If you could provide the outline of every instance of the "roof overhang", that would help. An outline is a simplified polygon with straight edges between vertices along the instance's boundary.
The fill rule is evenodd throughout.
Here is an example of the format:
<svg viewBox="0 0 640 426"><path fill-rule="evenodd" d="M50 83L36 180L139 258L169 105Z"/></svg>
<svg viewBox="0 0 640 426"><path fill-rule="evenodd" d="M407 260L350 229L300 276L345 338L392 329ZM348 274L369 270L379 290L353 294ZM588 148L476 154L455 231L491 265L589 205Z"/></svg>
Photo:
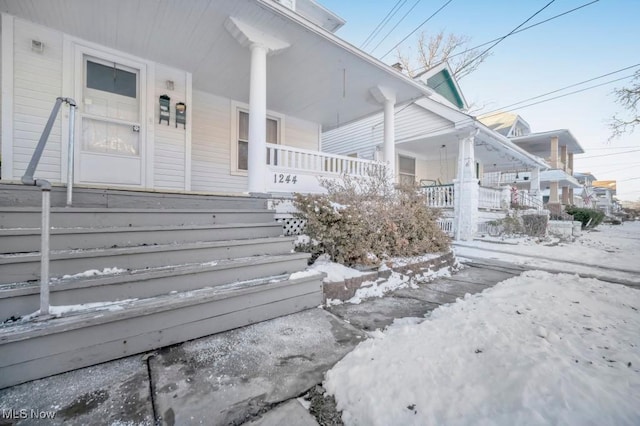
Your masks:
<svg viewBox="0 0 640 426"><path fill-rule="evenodd" d="M510 138L511 140L519 146L530 152L537 153L548 153L550 150L550 141L553 136L558 137L558 143L559 147L566 146L569 153L580 154L585 152L577 140L568 129L561 129L560 130L556 130L538 133L532 133L528 135Z"/></svg>
<svg viewBox="0 0 640 426"><path fill-rule="evenodd" d="M515 144L508 138L490 128L476 120L474 125L480 130L476 138L478 142L508 155L510 157L506 158L497 154L495 163L485 164L485 171L500 171L511 170L515 167L534 168L539 168L544 171L550 167L543 159L528 152ZM513 164L517 162L520 164Z"/></svg>
<svg viewBox="0 0 640 426"><path fill-rule="evenodd" d="M341 125L379 111L383 108L370 93L372 87L383 86L395 92L396 103L400 104L430 95L433 91L351 45L293 11L271 0L206 0L189 2L173 0L46 0L0 0L0 11L54 29L72 36L148 60L192 73L194 89L242 102L249 102L250 51L238 43L224 26L230 16L291 46L267 58L267 109L322 124L325 130Z"/></svg>
<svg viewBox="0 0 640 426"><path fill-rule="evenodd" d="M576 188L581 188L582 186L575 178L564 171L557 169L547 170L540 173L540 183L553 182L558 182L560 187L565 186Z"/></svg>

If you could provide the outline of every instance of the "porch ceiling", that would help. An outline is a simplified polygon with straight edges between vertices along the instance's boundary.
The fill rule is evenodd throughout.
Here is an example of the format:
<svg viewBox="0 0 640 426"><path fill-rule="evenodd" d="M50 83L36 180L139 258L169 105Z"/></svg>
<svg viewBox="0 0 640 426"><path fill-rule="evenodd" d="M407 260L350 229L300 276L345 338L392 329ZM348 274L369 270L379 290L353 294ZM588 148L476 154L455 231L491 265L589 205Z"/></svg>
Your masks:
<svg viewBox="0 0 640 426"><path fill-rule="evenodd" d="M326 130L378 111L382 108L368 92L375 85L382 85L395 90L398 104L432 93L427 88L403 76L385 64L361 52L331 34L271 0L68 0L0 0L0 11L64 32L73 36L192 73L194 89L248 103L249 90L250 52L236 41L224 27L225 19L233 17L290 44L288 49L267 58L267 108L278 112L321 123Z"/></svg>

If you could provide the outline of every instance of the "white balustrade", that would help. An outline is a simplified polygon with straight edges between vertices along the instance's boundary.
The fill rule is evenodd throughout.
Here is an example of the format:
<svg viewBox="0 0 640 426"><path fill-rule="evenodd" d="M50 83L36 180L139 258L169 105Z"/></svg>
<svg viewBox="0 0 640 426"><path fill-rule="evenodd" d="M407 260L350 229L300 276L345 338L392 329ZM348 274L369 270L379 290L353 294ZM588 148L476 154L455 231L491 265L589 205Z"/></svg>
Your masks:
<svg viewBox="0 0 640 426"><path fill-rule="evenodd" d="M480 186L478 189L479 193L478 207L482 209L493 210L501 210L502 189L488 188Z"/></svg>
<svg viewBox="0 0 640 426"><path fill-rule="evenodd" d="M454 208L454 187L452 183L447 185L438 185L422 187L421 191L426 195L428 204L430 207L437 208Z"/></svg>
<svg viewBox="0 0 640 426"><path fill-rule="evenodd" d="M374 161L304 149L287 146L271 144L267 144L267 165L270 166L298 171L302 171L319 175L341 175L346 174L360 176L370 176L383 171L383 164Z"/></svg>

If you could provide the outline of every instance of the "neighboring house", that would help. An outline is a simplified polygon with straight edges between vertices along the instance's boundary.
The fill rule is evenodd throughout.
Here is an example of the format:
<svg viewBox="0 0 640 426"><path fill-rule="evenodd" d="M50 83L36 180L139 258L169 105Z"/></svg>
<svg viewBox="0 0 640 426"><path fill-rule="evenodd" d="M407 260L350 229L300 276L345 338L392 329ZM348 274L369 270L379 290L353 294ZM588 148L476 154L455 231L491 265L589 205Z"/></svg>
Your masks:
<svg viewBox="0 0 640 426"><path fill-rule="evenodd" d="M549 166L543 161L514 144L504 135L491 129L464 112L468 106L447 64L443 62L415 79L435 91L432 95L395 107L395 144L391 147L384 144L383 115L378 113L325 132L322 138L322 149L327 152L367 159L391 160L397 182L421 185L427 194L432 206L452 210L444 212L446 218L450 212L454 218L449 220L448 231L452 225L457 239L471 239L475 235L478 224L504 216L504 210L509 207L511 194L510 188L485 185L479 185L484 176L506 170L511 171L514 167L531 172L534 177ZM542 206L529 197L527 201L533 208Z"/></svg>
<svg viewBox="0 0 640 426"><path fill-rule="evenodd" d="M579 207L592 208L596 208L596 197L592 183L598 179L591 173L587 172L582 173L578 172L574 172L574 176L578 182L582 185L582 188L574 190L573 204Z"/></svg>
<svg viewBox="0 0 640 426"><path fill-rule="evenodd" d="M74 181L77 185L146 190L199 191L222 193L260 193L317 190L317 174L338 174L346 170L364 170L371 162L320 154L321 132L387 109L386 132L393 134L392 107L434 93L332 34L345 22L312 0L283 1L261 0L223 0L195 2L74 0L70 1L0 0L2 19L2 181L19 182L57 96L74 98L78 105L75 129ZM66 183L68 167L69 110L65 106L55 123L36 175L55 183ZM176 122L176 108L186 107L185 115ZM169 106L169 116L159 113L162 102Z"/></svg>
<svg viewBox="0 0 640 426"><path fill-rule="evenodd" d="M596 201L595 207L601 210L608 216L618 212L621 210L619 203L615 198L617 186L617 182L614 180L605 180L599 181L597 180L592 183Z"/></svg>
<svg viewBox="0 0 640 426"><path fill-rule="evenodd" d="M563 129L537 133L532 133L529 124L519 116L515 114L503 112L479 117L479 120L489 127L505 135L516 145L531 154L545 159L551 168L540 173L540 184L543 190L543 199L550 210L561 212L563 207L573 203L574 189L580 189L582 185L573 176L574 155L584 153L583 149L569 130ZM502 183L515 182L519 188L530 188L530 173L519 169L515 164L510 171L499 176L491 176L494 180Z"/></svg>

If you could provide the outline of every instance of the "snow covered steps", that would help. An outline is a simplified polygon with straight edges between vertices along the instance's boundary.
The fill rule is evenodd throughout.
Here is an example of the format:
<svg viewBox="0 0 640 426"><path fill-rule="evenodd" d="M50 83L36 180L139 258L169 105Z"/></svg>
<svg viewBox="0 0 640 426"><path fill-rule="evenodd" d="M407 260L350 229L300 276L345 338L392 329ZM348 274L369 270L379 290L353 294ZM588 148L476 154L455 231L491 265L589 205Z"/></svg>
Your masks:
<svg viewBox="0 0 640 426"><path fill-rule="evenodd" d="M283 228L274 220L274 212L266 209L266 199L208 197L144 196L140 204L149 208L54 207L51 216L50 284L51 312L65 312L62 318L47 319L28 315L39 309L40 237L40 209L36 207L3 207L0 190L0 354L0 387L11 385L149 350L314 307L322 303L322 275L297 273L305 269L308 255L294 252L294 237L283 237ZM118 203L130 204L136 195L115 195ZM181 208L181 201L186 205L203 203L207 208ZM86 200L100 199L101 193L91 191ZM82 313L68 310L81 304ZM156 208L170 202L171 208ZM249 207L228 208L236 204ZM288 279L292 272L297 279ZM14 205L24 205L17 199Z"/></svg>
<svg viewBox="0 0 640 426"><path fill-rule="evenodd" d="M153 297L95 306L83 311L70 312L64 316L41 321L24 321L0 325L0 389L13 385L177 343L288 314L317 306L321 300L322 273L300 273L291 278L287 275L272 277Z"/></svg>
<svg viewBox="0 0 640 426"><path fill-rule="evenodd" d="M172 225L195 225L245 223L261 223L273 221L274 217L273 211L262 209L246 209L242 210L226 209L148 209L122 208L73 208L60 207L51 209L51 226L55 228L126 227ZM15 228L39 228L41 221L41 209L36 207L0 207L0 228L8 229Z"/></svg>
<svg viewBox="0 0 640 426"><path fill-rule="evenodd" d="M78 275L52 280L50 288L51 305L74 305L104 301L116 301L135 298L145 298L193 290L204 287L214 287L236 282L257 279L261 277L287 274L302 270L306 267L308 255L304 253L255 256L200 263L171 266L158 266L135 270L109 269L89 271ZM0 284L0 322L12 317L16 318L25 316L39 309L39 281Z"/></svg>

